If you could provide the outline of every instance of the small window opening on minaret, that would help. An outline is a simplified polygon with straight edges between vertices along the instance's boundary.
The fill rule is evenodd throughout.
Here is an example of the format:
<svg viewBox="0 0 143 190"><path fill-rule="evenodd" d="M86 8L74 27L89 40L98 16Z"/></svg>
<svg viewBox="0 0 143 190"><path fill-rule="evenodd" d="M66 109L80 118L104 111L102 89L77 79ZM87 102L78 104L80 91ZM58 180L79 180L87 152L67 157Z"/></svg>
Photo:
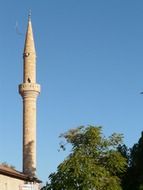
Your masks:
<svg viewBox="0 0 143 190"><path fill-rule="evenodd" d="M31 83L31 79L29 78L27 79L28 83Z"/></svg>

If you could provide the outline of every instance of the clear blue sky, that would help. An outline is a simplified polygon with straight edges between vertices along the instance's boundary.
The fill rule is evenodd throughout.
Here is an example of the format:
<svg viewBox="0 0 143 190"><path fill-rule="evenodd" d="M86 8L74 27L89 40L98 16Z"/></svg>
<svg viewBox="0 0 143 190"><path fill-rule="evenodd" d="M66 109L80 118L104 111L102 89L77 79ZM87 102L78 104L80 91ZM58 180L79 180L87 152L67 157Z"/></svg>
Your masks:
<svg viewBox="0 0 143 190"><path fill-rule="evenodd" d="M104 134L109 135L114 132L124 133L124 143L131 146L138 141L140 134L143 129L143 96L139 94L143 89L143 0L125 0L40 0L31 0L17 1L1 0L0 3L0 104L0 162L5 161L16 166L17 170L21 170L22 164L22 100L18 92L18 84L22 83L22 67L23 62L22 57L25 33L27 25L27 16L30 8L32 11L32 19L37 55L37 82L41 84L42 88L42 92L38 99L37 128L37 146L38 176L45 182L50 173L56 170L57 165L64 159L68 152L58 152L59 144L60 140L58 136L69 129L82 125L92 124L97 125L102 125ZM17 33L15 28L16 24L22 35Z"/></svg>

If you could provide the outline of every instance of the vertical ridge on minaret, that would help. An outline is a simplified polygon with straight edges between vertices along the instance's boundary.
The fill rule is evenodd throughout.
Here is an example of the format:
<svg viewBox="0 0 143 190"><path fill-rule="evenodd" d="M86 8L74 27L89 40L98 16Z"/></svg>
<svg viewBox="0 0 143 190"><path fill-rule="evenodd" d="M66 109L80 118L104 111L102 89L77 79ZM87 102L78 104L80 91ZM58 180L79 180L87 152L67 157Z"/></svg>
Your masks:
<svg viewBox="0 0 143 190"><path fill-rule="evenodd" d="M19 85L19 92L21 95L23 99L23 173L24 173L30 176L35 176L36 174L36 101L38 96L40 92L40 85L36 83L36 53L35 49L33 33L32 28L31 17L30 15L30 19L28 16L28 23L25 41L23 57L23 83Z"/></svg>

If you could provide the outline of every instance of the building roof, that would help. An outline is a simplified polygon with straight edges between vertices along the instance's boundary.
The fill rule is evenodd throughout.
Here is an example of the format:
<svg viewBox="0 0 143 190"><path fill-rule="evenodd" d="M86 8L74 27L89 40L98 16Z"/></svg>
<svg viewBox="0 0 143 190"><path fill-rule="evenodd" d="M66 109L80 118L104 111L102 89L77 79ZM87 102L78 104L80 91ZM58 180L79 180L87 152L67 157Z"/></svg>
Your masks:
<svg viewBox="0 0 143 190"><path fill-rule="evenodd" d="M23 181L35 182L39 183L43 182L38 179L39 178L29 176L24 174L24 173L21 172L16 170L15 169L11 167L6 165L0 164L0 175L3 175L18 179L25 180Z"/></svg>

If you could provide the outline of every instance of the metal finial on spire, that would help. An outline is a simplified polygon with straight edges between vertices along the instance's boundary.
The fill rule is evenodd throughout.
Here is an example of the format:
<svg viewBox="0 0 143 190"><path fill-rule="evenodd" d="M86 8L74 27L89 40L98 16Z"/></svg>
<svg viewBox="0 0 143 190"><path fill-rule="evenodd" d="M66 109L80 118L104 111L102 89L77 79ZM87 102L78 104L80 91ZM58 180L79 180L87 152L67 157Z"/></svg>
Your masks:
<svg viewBox="0 0 143 190"><path fill-rule="evenodd" d="M28 18L29 22L31 19L31 9L29 11Z"/></svg>

